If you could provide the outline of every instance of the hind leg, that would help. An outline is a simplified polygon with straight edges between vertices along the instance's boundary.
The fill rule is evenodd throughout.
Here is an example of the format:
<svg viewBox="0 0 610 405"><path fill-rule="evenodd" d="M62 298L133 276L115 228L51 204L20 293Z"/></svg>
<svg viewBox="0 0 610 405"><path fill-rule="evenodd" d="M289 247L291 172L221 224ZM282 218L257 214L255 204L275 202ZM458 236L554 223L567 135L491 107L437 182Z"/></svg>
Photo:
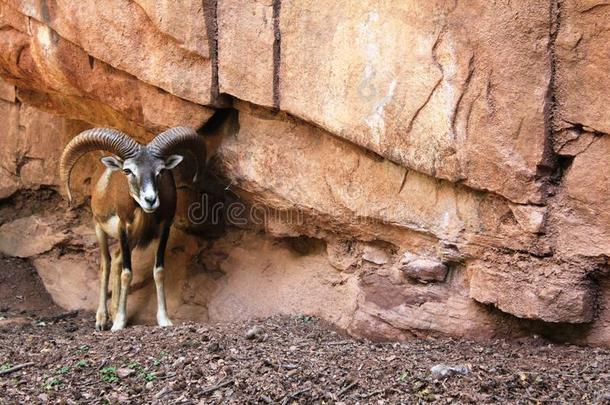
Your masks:
<svg viewBox="0 0 610 405"><path fill-rule="evenodd" d="M129 287L132 279L131 258L131 252L128 240L127 232L123 229L120 232L120 243L122 259L122 269L120 277L120 288L118 308L117 312L116 312L111 330L116 331L123 329L125 327L127 319L127 299L129 291Z"/></svg>

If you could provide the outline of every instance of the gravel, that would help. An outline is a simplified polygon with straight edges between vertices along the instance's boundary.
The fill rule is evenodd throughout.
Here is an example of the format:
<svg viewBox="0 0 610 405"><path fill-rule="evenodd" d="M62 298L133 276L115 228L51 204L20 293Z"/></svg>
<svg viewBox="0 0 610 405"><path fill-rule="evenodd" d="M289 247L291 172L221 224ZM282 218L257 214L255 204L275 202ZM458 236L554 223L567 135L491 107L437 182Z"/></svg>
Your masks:
<svg viewBox="0 0 610 405"><path fill-rule="evenodd" d="M0 327L0 368L7 369L23 364L27 366L0 376L0 403L32 403L41 402L64 403L139 403L148 402L169 403L318 403L425 402L493 403L498 402L524 403L567 402L603 403L610 399L610 353L603 349L556 345L539 341L507 342L500 340L484 343L448 338L411 340L403 343L377 343L348 337L322 321L311 317L275 317L245 322L208 325L188 323L169 329L137 325L118 333L94 331L92 314L79 314L41 323L32 318L28 323L7 323ZM265 339L248 339L248 331L256 327L265 331Z"/></svg>
<svg viewBox="0 0 610 405"><path fill-rule="evenodd" d="M282 316L231 323L211 324L185 323L169 329L135 324L120 332L95 332L93 313L67 312L53 305L30 265L25 261L0 257L0 269L5 284L0 297L0 404L25 403L134 403L201 404L212 403L362 403L534 403L610 403L610 350L553 344L540 338L531 338L514 341L495 340L480 342L445 337L381 343L350 337L321 320L311 316Z"/></svg>

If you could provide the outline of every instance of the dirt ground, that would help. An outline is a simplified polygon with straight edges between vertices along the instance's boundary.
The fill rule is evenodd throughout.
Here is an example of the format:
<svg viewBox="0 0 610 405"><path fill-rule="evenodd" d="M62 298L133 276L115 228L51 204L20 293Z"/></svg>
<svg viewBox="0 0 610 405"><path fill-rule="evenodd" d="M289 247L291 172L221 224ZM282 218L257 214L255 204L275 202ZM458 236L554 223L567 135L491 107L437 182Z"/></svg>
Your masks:
<svg viewBox="0 0 610 405"><path fill-rule="evenodd" d="M0 403L186 403L412 403L416 402L463 403L545 403L549 402L610 403L610 350L557 345L538 339L510 342L499 340L483 343L450 338L413 340L402 343L378 343L350 338L320 320L307 316L282 316L239 323L206 325L189 323L168 329L136 325L118 333L94 332L94 314L65 312L52 303L31 265L23 260L0 257ZM441 375L444 365L456 367Z"/></svg>

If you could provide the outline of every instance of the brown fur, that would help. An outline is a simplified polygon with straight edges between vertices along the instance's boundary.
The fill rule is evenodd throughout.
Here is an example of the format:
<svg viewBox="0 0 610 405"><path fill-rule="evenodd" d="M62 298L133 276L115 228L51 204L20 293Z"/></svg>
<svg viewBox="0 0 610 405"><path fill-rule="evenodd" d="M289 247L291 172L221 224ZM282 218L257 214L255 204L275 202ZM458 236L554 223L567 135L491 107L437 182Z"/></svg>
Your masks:
<svg viewBox="0 0 610 405"><path fill-rule="evenodd" d="M175 213L176 205L176 195L174 179L172 174L169 170L163 171L158 181L158 194L160 201L160 207L153 213L145 213L130 195L127 180L124 174L119 171L112 172L106 188L102 192L98 192L98 183L105 169L101 169L95 173L95 188L92 194L91 206L94 218L99 223L105 223L112 217L118 214L121 228L127 229L130 247L144 247L159 236L161 229L160 223L172 222Z"/></svg>

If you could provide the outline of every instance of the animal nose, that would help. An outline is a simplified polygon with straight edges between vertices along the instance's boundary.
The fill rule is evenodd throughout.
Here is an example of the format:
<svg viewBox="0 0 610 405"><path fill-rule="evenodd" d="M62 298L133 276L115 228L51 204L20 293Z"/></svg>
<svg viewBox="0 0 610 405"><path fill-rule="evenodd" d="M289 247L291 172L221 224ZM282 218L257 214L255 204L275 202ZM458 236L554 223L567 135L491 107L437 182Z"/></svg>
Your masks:
<svg viewBox="0 0 610 405"><path fill-rule="evenodd" d="M149 204L149 205L153 205L154 204L156 200L156 196L147 196L145 197L144 198L145 202Z"/></svg>

